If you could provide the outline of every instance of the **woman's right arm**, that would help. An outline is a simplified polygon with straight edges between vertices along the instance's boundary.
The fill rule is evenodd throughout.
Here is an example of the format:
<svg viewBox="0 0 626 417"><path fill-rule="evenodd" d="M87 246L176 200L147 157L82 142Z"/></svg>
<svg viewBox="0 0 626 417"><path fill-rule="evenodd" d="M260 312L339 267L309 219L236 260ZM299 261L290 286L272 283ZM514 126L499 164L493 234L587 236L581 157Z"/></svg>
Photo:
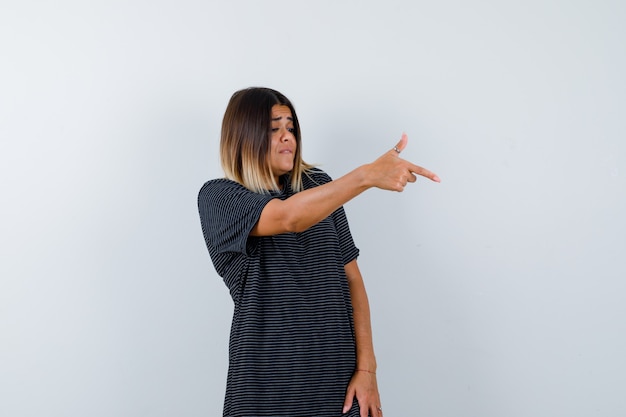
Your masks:
<svg viewBox="0 0 626 417"><path fill-rule="evenodd" d="M418 174L437 182L440 181L436 174L399 157L399 153L392 149L384 154L372 163L364 165L333 181L295 194L285 200L273 199L265 206L257 223L251 232L252 236L267 236L290 232L300 232L306 230L327 217L340 207L366 190L373 187L386 190L402 192L408 182L415 182ZM405 133L396 147L401 152L406 146L408 139Z"/></svg>

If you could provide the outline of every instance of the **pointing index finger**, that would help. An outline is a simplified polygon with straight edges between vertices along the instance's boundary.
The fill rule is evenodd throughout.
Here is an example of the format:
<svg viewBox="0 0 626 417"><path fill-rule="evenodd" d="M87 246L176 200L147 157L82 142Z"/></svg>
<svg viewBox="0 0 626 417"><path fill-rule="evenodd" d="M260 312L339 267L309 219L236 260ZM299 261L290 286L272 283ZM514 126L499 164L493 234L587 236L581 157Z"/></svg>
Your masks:
<svg viewBox="0 0 626 417"><path fill-rule="evenodd" d="M409 170L413 173L427 178L435 182L441 182L440 178L433 172L430 171L422 167L412 164Z"/></svg>

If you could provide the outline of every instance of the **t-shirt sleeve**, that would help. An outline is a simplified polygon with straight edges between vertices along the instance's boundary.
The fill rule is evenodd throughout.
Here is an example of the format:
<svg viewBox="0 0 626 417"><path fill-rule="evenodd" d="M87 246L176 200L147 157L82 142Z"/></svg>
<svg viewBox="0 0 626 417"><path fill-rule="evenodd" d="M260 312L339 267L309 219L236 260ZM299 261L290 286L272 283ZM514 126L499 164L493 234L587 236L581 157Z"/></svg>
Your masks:
<svg viewBox="0 0 626 417"><path fill-rule="evenodd" d="M212 256L219 254L230 252L246 254L249 235L259 218L264 207L273 197L253 192L235 182L222 179L207 182L200 190L198 198L198 208L204 237L208 248Z"/></svg>
<svg viewBox="0 0 626 417"><path fill-rule="evenodd" d="M335 225L336 230L344 266L359 256L359 250L356 246L352 237L347 217L344 208L342 206L330 215ZM333 180L326 172L320 170L316 170L311 178L316 185L322 185Z"/></svg>
<svg viewBox="0 0 626 417"><path fill-rule="evenodd" d="M349 228L349 224L343 207L341 207L333 213L332 216L336 228L344 266L357 258L359 254L359 250L356 246L353 239Z"/></svg>

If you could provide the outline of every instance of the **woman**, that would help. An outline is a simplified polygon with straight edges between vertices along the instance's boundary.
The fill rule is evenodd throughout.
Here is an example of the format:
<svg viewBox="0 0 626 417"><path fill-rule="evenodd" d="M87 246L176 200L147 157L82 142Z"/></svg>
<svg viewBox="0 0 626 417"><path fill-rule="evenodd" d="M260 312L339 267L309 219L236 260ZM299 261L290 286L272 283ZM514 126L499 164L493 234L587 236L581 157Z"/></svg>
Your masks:
<svg viewBox="0 0 626 417"><path fill-rule="evenodd" d="M364 165L333 181L326 173L302 161L300 128L294 107L286 97L277 91L265 88L250 88L234 93L223 118L220 151L226 178L208 181L200 190L198 204L204 237L215 268L229 289L234 302L234 313L230 337L229 364L224 412L225 417L325 416L381 416L382 412L376 378L376 368L367 296L357 262L358 250L353 242L342 205L371 187L402 192L408 182L416 182L416 173L439 182L435 174L400 158L399 154L408 142L405 134L395 147L371 164Z"/></svg>

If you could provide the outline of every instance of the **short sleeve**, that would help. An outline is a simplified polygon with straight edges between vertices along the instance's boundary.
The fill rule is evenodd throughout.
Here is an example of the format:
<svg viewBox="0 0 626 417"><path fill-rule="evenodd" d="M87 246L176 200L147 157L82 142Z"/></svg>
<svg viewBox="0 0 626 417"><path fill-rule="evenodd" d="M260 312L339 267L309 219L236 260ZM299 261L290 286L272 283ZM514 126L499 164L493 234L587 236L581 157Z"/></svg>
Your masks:
<svg viewBox="0 0 626 417"><path fill-rule="evenodd" d="M341 207L331 214L331 218L334 222L342 258L344 266L359 256L359 250L356 246L352 237L344 207ZM322 185L333 180L328 174L323 171L315 168L311 173L309 179L311 183L307 188Z"/></svg>
<svg viewBox="0 0 626 417"><path fill-rule="evenodd" d="M208 248L212 256L228 252L233 252L246 254L248 238L251 231L257 222L264 207L274 197L253 192L233 181L222 179L208 181L201 189L198 196L198 208L204 237Z"/></svg>
<svg viewBox="0 0 626 417"><path fill-rule="evenodd" d="M359 251L355 244L351 234L348 221L343 207L341 207L333 213L332 216L337 232L343 263L346 265L358 257Z"/></svg>

